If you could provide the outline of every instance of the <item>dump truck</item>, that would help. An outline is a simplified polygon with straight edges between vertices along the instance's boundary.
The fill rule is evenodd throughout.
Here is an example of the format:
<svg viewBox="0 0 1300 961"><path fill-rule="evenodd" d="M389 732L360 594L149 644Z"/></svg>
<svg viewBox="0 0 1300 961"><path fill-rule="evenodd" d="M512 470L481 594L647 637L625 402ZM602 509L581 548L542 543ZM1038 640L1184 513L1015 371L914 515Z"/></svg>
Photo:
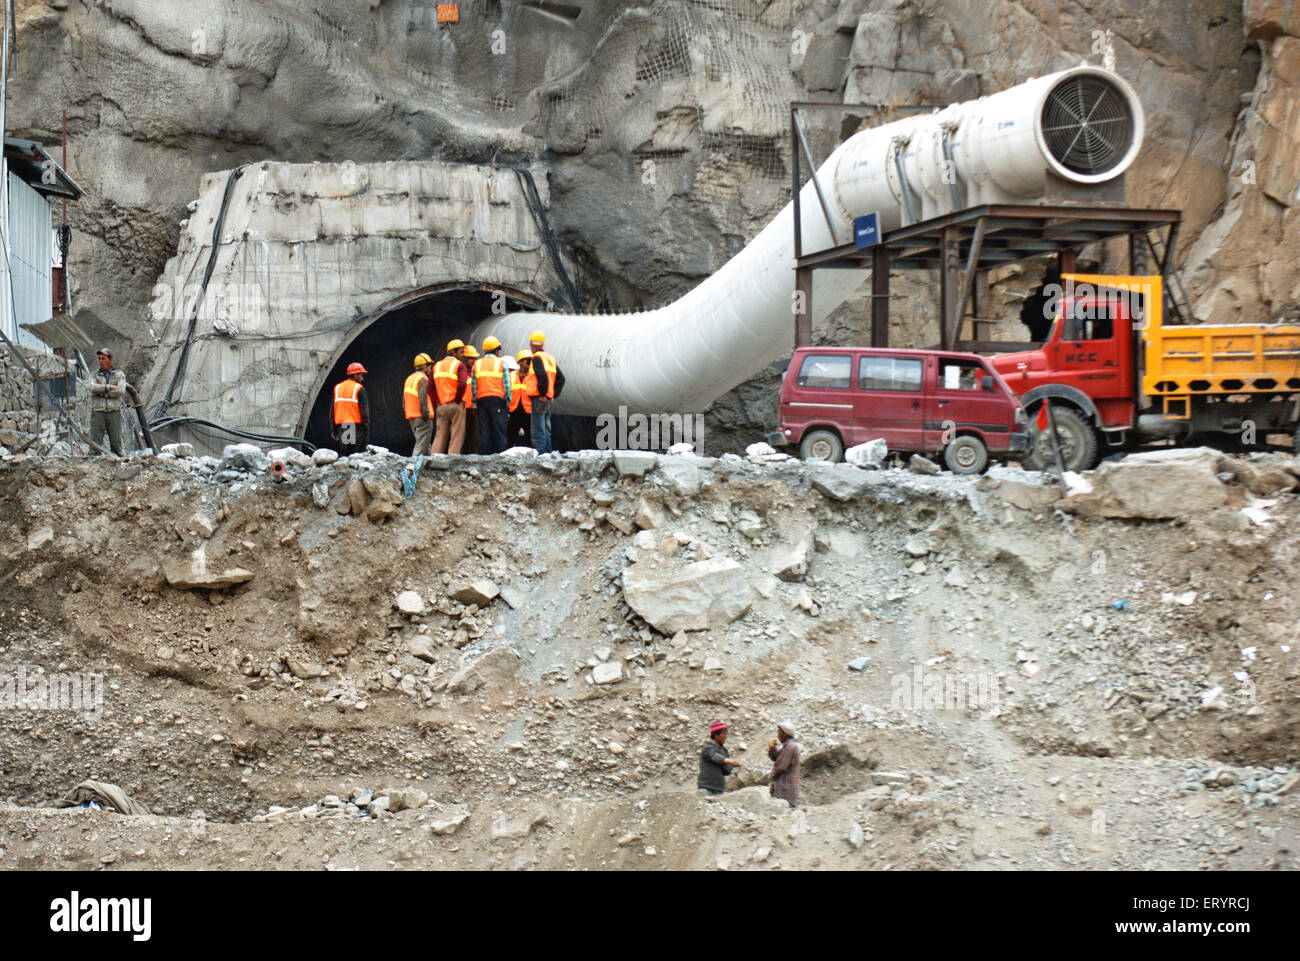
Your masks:
<svg viewBox="0 0 1300 961"><path fill-rule="evenodd" d="M1167 324L1164 282L1161 276L1065 274L1055 304L1055 318L1045 341L1034 349L993 356L993 364L1025 407L1032 426L1043 403L1050 401L1065 465L1075 471L1092 468L1102 456L1131 447L1163 441L1177 445L1204 444L1228 450L1264 448L1268 434L1287 433L1300 451L1300 325L1246 324L1229 325ZM1046 431L1035 430L1027 465L1040 468L1053 462Z"/></svg>

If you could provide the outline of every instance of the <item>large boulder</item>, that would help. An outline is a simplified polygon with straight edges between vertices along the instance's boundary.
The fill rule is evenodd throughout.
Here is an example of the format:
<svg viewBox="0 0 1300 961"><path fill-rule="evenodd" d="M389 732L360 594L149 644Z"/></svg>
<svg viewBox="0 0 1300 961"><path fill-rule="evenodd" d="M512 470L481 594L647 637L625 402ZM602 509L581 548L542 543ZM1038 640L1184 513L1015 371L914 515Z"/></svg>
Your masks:
<svg viewBox="0 0 1300 961"><path fill-rule="evenodd" d="M1090 475L1093 493L1075 495L1059 501L1062 508L1105 517L1162 520L1188 517L1229 505L1231 491L1217 476L1219 472L1232 471L1233 461L1220 452L1207 448L1159 450L1132 454L1118 461L1104 463Z"/></svg>
<svg viewBox="0 0 1300 961"><path fill-rule="evenodd" d="M624 596L628 605L648 623L663 634L673 634L683 629L700 630L724 626L740 617L749 610L753 600L753 592L739 563L729 558L719 557L693 562L684 562L676 558L650 555L625 569L622 576Z"/></svg>
<svg viewBox="0 0 1300 961"><path fill-rule="evenodd" d="M840 502L848 502L861 495L870 486L870 482L865 474L857 468L847 464L822 464L815 472L812 479L812 485L818 492L831 499Z"/></svg>

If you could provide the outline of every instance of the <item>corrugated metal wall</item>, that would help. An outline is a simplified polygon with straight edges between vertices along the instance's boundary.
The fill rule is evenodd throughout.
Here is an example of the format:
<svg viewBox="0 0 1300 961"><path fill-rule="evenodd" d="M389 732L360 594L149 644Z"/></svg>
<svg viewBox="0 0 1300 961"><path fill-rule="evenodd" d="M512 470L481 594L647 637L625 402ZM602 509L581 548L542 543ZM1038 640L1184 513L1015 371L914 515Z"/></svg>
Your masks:
<svg viewBox="0 0 1300 961"><path fill-rule="evenodd" d="M24 346L45 349L39 340L16 325L24 323L35 323L47 320L52 316L52 230L51 208L47 200L29 185L6 169L10 210L11 253L10 262L13 272L12 290L16 307L16 319L9 309L10 285L5 270L4 258L0 255L0 319L7 334Z"/></svg>

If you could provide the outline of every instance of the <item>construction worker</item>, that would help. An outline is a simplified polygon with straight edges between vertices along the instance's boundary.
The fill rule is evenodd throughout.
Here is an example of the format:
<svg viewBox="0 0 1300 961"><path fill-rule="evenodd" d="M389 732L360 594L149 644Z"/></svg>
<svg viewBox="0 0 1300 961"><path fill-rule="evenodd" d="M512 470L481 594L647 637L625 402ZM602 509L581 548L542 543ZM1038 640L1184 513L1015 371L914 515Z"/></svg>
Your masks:
<svg viewBox="0 0 1300 961"><path fill-rule="evenodd" d="M468 377L465 398L466 420L464 448L463 453L479 453L478 438L478 414L473 393L473 375L475 364L480 356L473 345L466 345L462 360Z"/></svg>
<svg viewBox="0 0 1300 961"><path fill-rule="evenodd" d="M465 402L468 391L468 372L462 361L466 345L460 339L454 339L447 344L447 356L433 365L432 380L437 403L435 414L435 432L432 448L433 453L459 454L462 450L465 432Z"/></svg>
<svg viewBox="0 0 1300 961"><path fill-rule="evenodd" d="M543 350L545 339L544 331L534 330L530 336L530 357L526 365L523 378L526 393L531 399L530 421L533 445L539 454L551 453L551 404L563 388L564 378L554 358Z"/></svg>
<svg viewBox="0 0 1300 961"><path fill-rule="evenodd" d="M121 414L122 400L126 393L126 378L123 372L113 367L113 352L107 347L101 347L97 352L98 370L94 372L90 379L81 381L90 395L90 438L94 443L102 445L105 432L108 436L110 449L114 455L122 456L122 419Z"/></svg>
<svg viewBox="0 0 1300 961"><path fill-rule="evenodd" d="M339 453L344 456L364 450L368 442L369 409L367 396L362 383L367 372L361 363L353 362L347 367L347 378L336 385L334 389L332 411L333 428L330 435L339 445Z"/></svg>
<svg viewBox="0 0 1300 961"><path fill-rule="evenodd" d="M521 446L526 447L531 446L530 420L531 408L531 400L528 396L520 375L523 365L531 356L531 352L525 349L516 354L516 366L510 371L511 395L507 428L508 441L507 447Z"/></svg>
<svg viewBox="0 0 1300 961"><path fill-rule="evenodd" d="M725 779L727 775L735 773L734 768L740 766L741 762L731 759L725 745L728 733L728 727L724 721L715 721L710 727L708 740L704 746L700 756L697 788L706 792L708 796L721 795L725 789Z"/></svg>
<svg viewBox="0 0 1300 961"><path fill-rule="evenodd" d="M433 433L433 419L435 407L430 397L428 370L433 364L432 358L427 354L421 353L414 358L414 372L406 379L403 390L404 413L414 437L412 456L430 454Z"/></svg>
<svg viewBox="0 0 1300 961"><path fill-rule="evenodd" d="M501 343L495 336L488 336L483 343L483 355L475 364L471 379L472 398L479 412L478 435L478 451L482 454L502 453L507 447L507 428L508 410L512 395L510 379L501 357Z"/></svg>

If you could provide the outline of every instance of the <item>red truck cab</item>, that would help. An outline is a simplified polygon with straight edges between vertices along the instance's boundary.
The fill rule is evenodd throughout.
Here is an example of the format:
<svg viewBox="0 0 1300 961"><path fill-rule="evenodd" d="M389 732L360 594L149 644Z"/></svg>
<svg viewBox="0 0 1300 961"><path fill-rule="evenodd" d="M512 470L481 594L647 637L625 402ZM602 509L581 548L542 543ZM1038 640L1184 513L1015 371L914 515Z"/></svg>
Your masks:
<svg viewBox="0 0 1300 961"><path fill-rule="evenodd" d="M1028 450L1025 410L987 358L972 354L946 351L848 347L805 347L796 349L781 384L778 430L768 437L771 444L797 444L804 459L841 460L846 448L882 437L890 450L942 455L947 467L956 473L980 473L987 467L990 458Z"/></svg>
<svg viewBox="0 0 1300 961"><path fill-rule="evenodd" d="M1102 429L1131 429L1135 412L1136 385L1135 344L1131 297L1115 296L1113 292L1092 286L1068 289L1045 342L1034 350L1003 354L992 358L995 367L1028 408L1044 396L1067 397L1073 390L1088 397Z"/></svg>

